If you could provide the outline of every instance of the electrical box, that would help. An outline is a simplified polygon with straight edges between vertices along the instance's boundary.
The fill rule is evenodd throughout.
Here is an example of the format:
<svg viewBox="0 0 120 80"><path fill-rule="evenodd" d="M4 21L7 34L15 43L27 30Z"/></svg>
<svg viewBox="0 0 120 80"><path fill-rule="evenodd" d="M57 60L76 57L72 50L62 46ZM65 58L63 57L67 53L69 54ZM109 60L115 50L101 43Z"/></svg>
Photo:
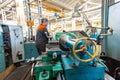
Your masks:
<svg viewBox="0 0 120 80"><path fill-rule="evenodd" d="M24 41L22 27L20 26L9 26L10 39L11 43L12 59L14 64L15 63L21 61L25 60L24 59Z"/></svg>
<svg viewBox="0 0 120 80"><path fill-rule="evenodd" d="M0 72L4 71L6 68L7 67L12 64L15 63L25 60L24 55L24 41L22 28L21 26L17 26L9 25L0 24Z"/></svg>

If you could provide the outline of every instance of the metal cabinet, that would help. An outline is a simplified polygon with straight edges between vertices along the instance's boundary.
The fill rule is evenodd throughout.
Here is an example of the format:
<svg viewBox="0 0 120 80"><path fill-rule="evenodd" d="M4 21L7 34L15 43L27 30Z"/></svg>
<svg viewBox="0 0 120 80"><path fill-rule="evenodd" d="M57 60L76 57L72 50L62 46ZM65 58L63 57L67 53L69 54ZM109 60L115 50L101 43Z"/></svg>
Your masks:
<svg viewBox="0 0 120 80"><path fill-rule="evenodd" d="M11 46L12 50L11 48L12 51L12 55L13 63L19 62L24 60L25 59L24 56L24 41L22 27L20 26L9 26L9 29L10 33L9 31L10 35Z"/></svg>
<svg viewBox="0 0 120 80"><path fill-rule="evenodd" d="M3 46L4 48L3 43L3 33L2 35L3 32L0 24L0 71L1 73L4 69L5 70L6 65L5 64L5 58L4 49Z"/></svg>

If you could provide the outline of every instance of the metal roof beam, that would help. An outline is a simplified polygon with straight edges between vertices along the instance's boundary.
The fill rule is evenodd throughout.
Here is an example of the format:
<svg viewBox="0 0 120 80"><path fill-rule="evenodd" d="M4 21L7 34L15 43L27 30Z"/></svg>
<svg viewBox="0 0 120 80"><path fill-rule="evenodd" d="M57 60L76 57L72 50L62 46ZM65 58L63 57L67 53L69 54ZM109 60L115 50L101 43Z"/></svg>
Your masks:
<svg viewBox="0 0 120 80"><path fill-rule="evenodd" d="M98 3L97 3L89 1L86 3L93 5L98 5L98 6L102 4Z"/></svg>
<svg viewBox="0 0 120 80"><path fill-rule="evenodd" d="M62 8L66 10L72 10L69 8L63 3L59 1L53 0L46 0L45 2L49 3L53 5L62 9Z"/></svg>
<svg viewBox="0 0 120 80"><path fill-rule="evenodd" d="M81 5L79 8L80 9L87 5L87 2L91 0L84 0L86 1L82 4Z"/></svg>
<svg viewBox="0 0 120 80"><path fill-rule="evenodd" d="M101 6L98 6L94 7L84 10L84 12L87 12L96 10L101 9Z"/></svg>
<svg viewBox="0 0 120 80"><path fill-rule="evenodd" d="M0 4L0 9L4 8L6 6L12 2L13 1L15 0L6 0Z"/></svg>

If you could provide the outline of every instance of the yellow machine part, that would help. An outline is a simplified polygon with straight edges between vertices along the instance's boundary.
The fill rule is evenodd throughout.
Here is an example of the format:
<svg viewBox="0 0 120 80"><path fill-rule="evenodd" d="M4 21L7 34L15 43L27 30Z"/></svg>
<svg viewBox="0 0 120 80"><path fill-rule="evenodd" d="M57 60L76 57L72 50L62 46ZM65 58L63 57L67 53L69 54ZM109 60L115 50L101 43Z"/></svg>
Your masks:
<svg viewBox="0 0 120 80"><path fill-rule="evenodd" d="M31 26L30 27L34 26L34 21L27 21L27 26Z"/></svg>
<svg viewBox="0 0 120 80"><path fill-rule="evenodd" d="M84 38L77 39L73 46L73 54L78 61L83 62L88 62L92 60L98 56L98 49L97 45L95 41L91 40L88 38L84 37ZM94 48L94 54L93 55L88 52L84 52L90 56L90 58L85 60L84 59L80 59L77 55L77 52L83 52L84 50L87 46L85 46L78 50L75 49L79 41L80 42L82 40L86 40L90 41L88 40L92 41L92 42L94 45L95 50ZM86 41L86 44L88 44L90 43Z"/></svg>

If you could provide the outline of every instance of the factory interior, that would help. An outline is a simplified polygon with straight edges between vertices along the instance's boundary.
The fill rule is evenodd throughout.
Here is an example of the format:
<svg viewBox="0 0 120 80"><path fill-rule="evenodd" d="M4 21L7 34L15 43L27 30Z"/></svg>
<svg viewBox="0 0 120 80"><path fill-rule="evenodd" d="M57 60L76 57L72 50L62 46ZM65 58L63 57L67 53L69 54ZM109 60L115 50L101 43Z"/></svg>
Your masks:
<svg viewBox="0 0 120 80"><path fill-rule="evenodd" d="M0 0L0 80L120 80L120 51L119 47L120 39L120 10L120 0Z"/></svg>

